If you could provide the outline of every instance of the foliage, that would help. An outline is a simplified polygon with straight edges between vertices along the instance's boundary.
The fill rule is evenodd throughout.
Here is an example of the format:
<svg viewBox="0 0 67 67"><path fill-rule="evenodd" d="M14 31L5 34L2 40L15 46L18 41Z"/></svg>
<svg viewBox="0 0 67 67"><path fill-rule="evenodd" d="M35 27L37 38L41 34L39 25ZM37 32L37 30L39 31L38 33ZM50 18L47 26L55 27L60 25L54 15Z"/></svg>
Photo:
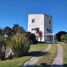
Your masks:
<svg viewBox="0 0 67 67"><path fill-rule="evenodd" d="M1 34L0 36L0 57L3 61L5 58L5 54L6 46L4 38Z"/></svg>
<svg viewBox="0 0 67 67"><path fill-rule="evenodd" d="M65 35L62 35L61 38L62 43L63 42L65 37Z"/></svg>
<svg viewBox="0 0 67 67"><path fill-rule="evenodd" d="M0 29L0 35L2 35L2 29Z"/></svg>
<svg viewBox="0 0 67 67"><path fill-rule="evenodd" d="M32 32L26 32L26 37L29 37L27 38L31 41L30 42L34 44L37 43L36 37L35 34L30 33Z"/></svg>
<svg viewBox="0 0 67 67"><path fill-rule="evenodd" d="M64 42L66 42L67 44L67 33L64 38Z"/></svg>
<svg viewBox="0 0 67 67"><path fill-rule="evenodd" d="M42 39L42 31L39 31L40 42Z"/></svg>
<svg viewBox="0 0 67 67"><path fill-rule="evenodd" d="M1 28L0 30L0 34L6 35L4 34L8 35L8 37L15 35L18 33L22 33L26 31L22 28L24 27L21 27L17 24L13 24L15 25L11 28L7 26L2 30Z"/></svg>
<svg viewBox="0 0 67 67"><path fill-rule="evenodd" d="M61 36L61 41L63 42L67 42L67 34Z"/></svg>
<svg viewBox="0 0 67 67"><path fill-rule="evenodd" d="M29 37L27 37L23 34L16 34L16 35L11 37L6 40L6 44L11 47L11 48L14 52L15 56L19 56L18 57L26 54L28 51L30 47L30 42L28 38Z"/></svg>
<svg viewBox="0 0 67 67"><path fill-rule="evenodd" d="M56 37L58 41L61 41L61 36L67 34L67 32L63 31L59 31L61 32L56 33Z"/></svg>
<svg viewBox="0 0 67 67"><path fill-rule="evenodd" d="M13 31L10 27L6 26L3 30L3 35L5 35L5 34L9 36L13 35Z"/></svg>
<svg viewBox="0 0 67 67"><path fill-rule="evenodd" d="M0 42L0 56L1 60L5 60L5 57L6 45L4 41Z"/></svg>
<svg viewBox="0 0 67 67"><path fill-rule="evenodd" d="M2 51L3 46L4 48L4 52L0 52L2 54L3 54L4 59L6 55L7 55L12 51L15 55L16 56L21 56L25 55L28 51L30 47L30 43L37 43L36 36L33 34L29 32L27 32L22 28L24 27L21 27L17 24L13 24L15 25L11 28L7 26L5 27L6 28L0 29L0 36L1 34L0 39L0 51ZM2 56L2 55L1 54L1 56Z"/></svg>
<svg viewBox="0 0 67 67"><path fill-rule="evenodd" d="M14 24L14 25L12 29L14 34L21 33L25 32L25 31L22 26L21 28L18 24Z"/></svg>
<svg viewBox="0 0 67 67"><path fill-rule="evenodd" d="M36 30L37 37L36 35L38 41L38 37L39 38L41 42L42 39L42 32L43 31L39 30L39 28L34 29Z"/></svg>
<svg viewBox="0 0 67 67"><path fill-rule="evenodd" d="M13 58L12 60L8 59L10 60L0 61L0 67L23 67L24 63L29 60L31 60L29 59L33 56L31 55L27 56L25 56L18 58ZM47 49L45 48L49 45L43 44L34 44L36 45L31 45L30 50L30 52L34 52L34 50L36 54L36 51L41 51L45 49Z"/></svg>
<svg viewBox="0 0 67 67"><path fill-rule="evenodd" d="M4 38L1 34L0 37L0 42L4 41Z"/></svg>

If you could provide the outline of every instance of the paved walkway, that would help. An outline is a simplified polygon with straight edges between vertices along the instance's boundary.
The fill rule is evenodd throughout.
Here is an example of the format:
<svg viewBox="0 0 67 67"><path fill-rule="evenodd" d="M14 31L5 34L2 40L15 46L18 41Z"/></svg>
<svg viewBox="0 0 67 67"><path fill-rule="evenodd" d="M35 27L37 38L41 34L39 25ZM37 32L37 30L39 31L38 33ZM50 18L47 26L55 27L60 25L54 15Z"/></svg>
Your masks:
<svg viewBox="0 0 67 67"><path fill-rule="evenodd" d="M38 57L33 57L28 61L24 64L24 67L29 67L35 64L42 56L37 56ZM50 43L47 48L43 51L41 52L45 52L49 51L49 50L51 46ZM39 54L41 55L41 53Z"/></svg>
<svg viewBox="0 0 67 67"><path fill-rule="evenodd" d="M57 44L57 54L55 58L54 59L53 64L52 62L52 67L63 67L63 49L61 45L59 44Z"/></svg>

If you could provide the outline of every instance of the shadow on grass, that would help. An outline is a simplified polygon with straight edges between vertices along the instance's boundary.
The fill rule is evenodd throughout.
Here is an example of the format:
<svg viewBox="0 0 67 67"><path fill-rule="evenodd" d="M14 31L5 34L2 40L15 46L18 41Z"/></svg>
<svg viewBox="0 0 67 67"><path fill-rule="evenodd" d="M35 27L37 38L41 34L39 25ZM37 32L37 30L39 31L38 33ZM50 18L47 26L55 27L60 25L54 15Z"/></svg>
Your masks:
<svg viewBox="0 0 67 67"><path fill-rule="evenodd" d="M64 67L67 67L67 64L64 64Z"/></svg>
<svg viewBox="0 0 67 67"><path fill-rule="evenodd" d="M26 55L28 56L37 57L42 56L47 53L49 52L36 51L31 51L33 52L30 52Z"/></svg>
<svg viewBox="0 0 67 67"><path fill-rule="evenodd" d="M63 65L48 65L44 63L43 63L39 65L33 65L21 66L24 67L63 67ZM65 66L67 67L67 65Z"/></svg>
<svg viewBox="0 0 67 67"><path fill-rule="evenodd" d="M39 65L33 65L21 66L19 67L67 67L67 64L63 65L49 65L45 63L43 63ZM45 55L50 54L49 52L45 52L37 51L31 51L33 52L29 52L27 56L31 56L36 57L43 56L45 53Z"/></svg>

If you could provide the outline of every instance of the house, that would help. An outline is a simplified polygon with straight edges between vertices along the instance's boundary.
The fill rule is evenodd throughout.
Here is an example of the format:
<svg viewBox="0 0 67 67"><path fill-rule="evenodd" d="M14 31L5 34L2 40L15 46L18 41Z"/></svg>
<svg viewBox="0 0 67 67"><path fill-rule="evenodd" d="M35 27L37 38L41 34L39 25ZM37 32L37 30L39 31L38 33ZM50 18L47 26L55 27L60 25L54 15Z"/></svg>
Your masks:
<svg viewBox="0 0 67 67"><path fill-rule="evenodd" d="M52 39L51 32L52 34L52 16L50 16L46 14L29 14L28 17L28 31L35 34L36 35L36 39L41 42L51 41Z"/></svg>

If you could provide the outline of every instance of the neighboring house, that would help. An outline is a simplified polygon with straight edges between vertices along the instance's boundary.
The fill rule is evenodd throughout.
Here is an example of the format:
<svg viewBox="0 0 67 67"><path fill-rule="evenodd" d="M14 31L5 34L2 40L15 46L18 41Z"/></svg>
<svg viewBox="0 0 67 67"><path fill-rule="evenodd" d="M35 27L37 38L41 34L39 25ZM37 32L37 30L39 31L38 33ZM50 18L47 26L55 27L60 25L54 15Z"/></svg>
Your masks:
<svg viewBox="0 0 67 67"><path fill-rule="evenodd" d="M52 39L52 38L50 34L52 33L52 16L46 15L48 14L29 14L28 17L28 31L35 34L36 35L36 39L39 41L44 42L53 40Z"/></svg>

